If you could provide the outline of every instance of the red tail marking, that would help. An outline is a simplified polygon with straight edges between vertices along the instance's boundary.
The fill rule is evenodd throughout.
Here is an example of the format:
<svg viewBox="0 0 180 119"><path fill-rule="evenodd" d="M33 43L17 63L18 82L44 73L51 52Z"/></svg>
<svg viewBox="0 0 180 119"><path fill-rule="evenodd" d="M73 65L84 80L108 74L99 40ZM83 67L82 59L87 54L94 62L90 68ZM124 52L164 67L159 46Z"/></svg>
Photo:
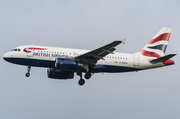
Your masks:
<svg viewBox="0 0 180 119"><path fill-rule="evenodd" d="M148 44L152 44L158 41L169 41L169 40L171 33L165 33L163 34L162 34L159 36L151 40L150 41Z"/></svg>
<svg viewBox="0 0 180 119"><path fill-rule="evenodd" d="M155 57L160 58L161 56L154 52L150 52L142 49L140 52L142 53L142 55L150 57Z"/></svg>

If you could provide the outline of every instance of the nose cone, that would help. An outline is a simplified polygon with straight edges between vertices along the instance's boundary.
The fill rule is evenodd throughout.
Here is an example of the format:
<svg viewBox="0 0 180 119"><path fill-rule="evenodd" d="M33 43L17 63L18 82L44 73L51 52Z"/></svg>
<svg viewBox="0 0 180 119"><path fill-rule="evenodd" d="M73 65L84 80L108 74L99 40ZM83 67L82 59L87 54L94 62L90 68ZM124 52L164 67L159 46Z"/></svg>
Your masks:
<svg viewBox="0 0 180 119"><path fill-rule="evenodd" d="M3 55L3 59L8 62L16 64L19 64L19 59L15 57L13 57L14 55L10 52L7 53Z"/></svg>
<svg viewBox="0 0 180 119"><path fill-rule="evenodd" d="M8 59L10 58L10 54L9 53L5 53L3 56L3 58L4 60L9 61Z"/></svg>

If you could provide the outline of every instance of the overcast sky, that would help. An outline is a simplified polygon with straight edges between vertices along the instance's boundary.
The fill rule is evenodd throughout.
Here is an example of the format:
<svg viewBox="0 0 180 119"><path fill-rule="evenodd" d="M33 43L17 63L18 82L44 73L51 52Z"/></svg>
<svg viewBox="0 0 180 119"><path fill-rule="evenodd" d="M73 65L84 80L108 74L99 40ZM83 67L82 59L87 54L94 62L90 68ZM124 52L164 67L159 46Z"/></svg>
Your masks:
<svg viewBox="0 0 180 119"><path fill-rule="evenodd" d="M29 78L24 77L27 71L26 67L8 63L1 58L0 61L1 66L0 85L0 118L3 119L131 119L176 119L180 118L180 72L179 62L180 58L179 52L180 36L180 1L176 0L151 0L147 1L141 0L80 0L24 0L1 0L0 3L0 56L9 51L15 47L23 45L37 45L63 47L93 50L115 40L120 40L127 38L126 43L118 46L116 52L133 53L137 52L163 27L168 27L172 28L172 32L166 54L174 53L178 55L173 58L175 65L161 68L137 72L110 74L94 74L90 80L87 80L85 86L78 86L79 77L75 75L75 78L70 80L58 80L48 79L46 68L40 68L32 67L31 74Z"/></svg>

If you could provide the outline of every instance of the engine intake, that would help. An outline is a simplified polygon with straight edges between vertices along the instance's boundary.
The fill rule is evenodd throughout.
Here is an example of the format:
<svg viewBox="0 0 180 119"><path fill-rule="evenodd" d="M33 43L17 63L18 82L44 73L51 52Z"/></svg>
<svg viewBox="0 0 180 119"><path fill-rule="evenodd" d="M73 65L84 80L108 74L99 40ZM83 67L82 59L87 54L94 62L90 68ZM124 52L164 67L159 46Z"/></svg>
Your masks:
<svg viewBox="0 0 180 119"><path fill-rule="evenodd" d="M48 70L47 68L47 72L48 78L59 79L73 79L74 77L74 72L71 72L59 70L53 68L49 68Z"/></svg>

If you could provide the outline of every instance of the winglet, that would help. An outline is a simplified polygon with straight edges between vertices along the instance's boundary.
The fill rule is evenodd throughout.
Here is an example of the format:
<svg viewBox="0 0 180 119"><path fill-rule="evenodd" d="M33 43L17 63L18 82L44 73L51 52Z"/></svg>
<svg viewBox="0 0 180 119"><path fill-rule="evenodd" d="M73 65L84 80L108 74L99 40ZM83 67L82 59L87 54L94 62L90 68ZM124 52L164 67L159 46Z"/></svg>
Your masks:
<svg viewBox="0 0 180 119"><path fill-rule="evenodd" d="M124 38L126 39L120 40L123 42L128 38Z"/></svg>
<svg viewBox="0 0 180 119"><path fill-rule="evenodd" d="M125 40L128 38L126 38L122 40L122 43L125 44Z"/></svg>

